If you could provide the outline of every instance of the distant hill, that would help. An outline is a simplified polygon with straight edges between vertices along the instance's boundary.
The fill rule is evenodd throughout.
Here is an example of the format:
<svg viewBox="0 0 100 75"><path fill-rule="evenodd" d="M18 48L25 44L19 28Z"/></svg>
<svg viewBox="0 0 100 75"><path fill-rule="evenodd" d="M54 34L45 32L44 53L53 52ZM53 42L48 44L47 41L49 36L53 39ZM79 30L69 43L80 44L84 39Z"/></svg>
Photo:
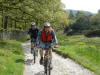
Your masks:
<svg viewBox="0 0 100 75"><path fill-rule="evenodd" d="M65 9L65 12L69 12L72 11L74 15L79 11L80 11L82 10L77 10ZM84 12L88 15L92 15L93 13L86 11L81 11Z"/></svg>

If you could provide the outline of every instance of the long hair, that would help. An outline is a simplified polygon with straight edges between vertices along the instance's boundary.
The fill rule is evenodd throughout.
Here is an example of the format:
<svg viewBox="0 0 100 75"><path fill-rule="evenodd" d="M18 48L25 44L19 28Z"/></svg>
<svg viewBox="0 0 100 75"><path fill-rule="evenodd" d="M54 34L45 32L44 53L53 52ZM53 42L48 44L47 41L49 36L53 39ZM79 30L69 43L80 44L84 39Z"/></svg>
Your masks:
<svg viewBox="0 0 100 75"><path fill-rule="evenodd" d="M50 26L48 31L51 32L53 30L52 26L51 28ZM44 31L45 31L45 27L41 30Z"/></svg>

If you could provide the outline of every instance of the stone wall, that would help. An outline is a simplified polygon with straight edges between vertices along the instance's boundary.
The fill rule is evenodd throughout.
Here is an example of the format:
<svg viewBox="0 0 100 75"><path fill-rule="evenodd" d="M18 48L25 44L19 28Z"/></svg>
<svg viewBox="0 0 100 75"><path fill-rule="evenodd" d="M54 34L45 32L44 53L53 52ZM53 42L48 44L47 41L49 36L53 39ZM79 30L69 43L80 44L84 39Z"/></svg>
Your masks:
<svg viewBox="0 0 100 75"><path fill-rule="evenodd" d="M26 36L26 32L18 31L4 31L0 30L0 39L7 40L13 39L22 38Z"/></svg>

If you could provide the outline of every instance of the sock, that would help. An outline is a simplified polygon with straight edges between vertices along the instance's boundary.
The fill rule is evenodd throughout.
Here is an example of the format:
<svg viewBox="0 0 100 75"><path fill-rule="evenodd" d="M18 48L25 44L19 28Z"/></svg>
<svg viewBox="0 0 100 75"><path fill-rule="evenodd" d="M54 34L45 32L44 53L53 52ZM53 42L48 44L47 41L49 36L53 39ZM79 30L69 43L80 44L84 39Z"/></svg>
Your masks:
<svg viewBox="0 0 100 75"><path fill-rule="evenodd" d="M43 57L40 58L43 59Z"/></svg>

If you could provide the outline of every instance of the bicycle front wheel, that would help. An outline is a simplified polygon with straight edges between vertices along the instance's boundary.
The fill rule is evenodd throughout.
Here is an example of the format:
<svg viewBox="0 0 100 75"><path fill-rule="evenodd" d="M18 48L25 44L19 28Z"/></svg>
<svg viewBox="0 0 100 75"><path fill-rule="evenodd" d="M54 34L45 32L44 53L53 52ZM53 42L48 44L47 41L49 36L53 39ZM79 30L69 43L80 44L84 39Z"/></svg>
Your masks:
<svg viewBox="0 0 100 75"><path fill-rule="evenodd" d="M45 74L47 75L51 75L51 73L50 64L46 62L45 69Z"/></svg>
<svg viewBox="0 0 100 75"><path fill-rule="evenodd" d="M45 70L46 75L51 75L51 69L48 67L49 68Z"/></svg>

